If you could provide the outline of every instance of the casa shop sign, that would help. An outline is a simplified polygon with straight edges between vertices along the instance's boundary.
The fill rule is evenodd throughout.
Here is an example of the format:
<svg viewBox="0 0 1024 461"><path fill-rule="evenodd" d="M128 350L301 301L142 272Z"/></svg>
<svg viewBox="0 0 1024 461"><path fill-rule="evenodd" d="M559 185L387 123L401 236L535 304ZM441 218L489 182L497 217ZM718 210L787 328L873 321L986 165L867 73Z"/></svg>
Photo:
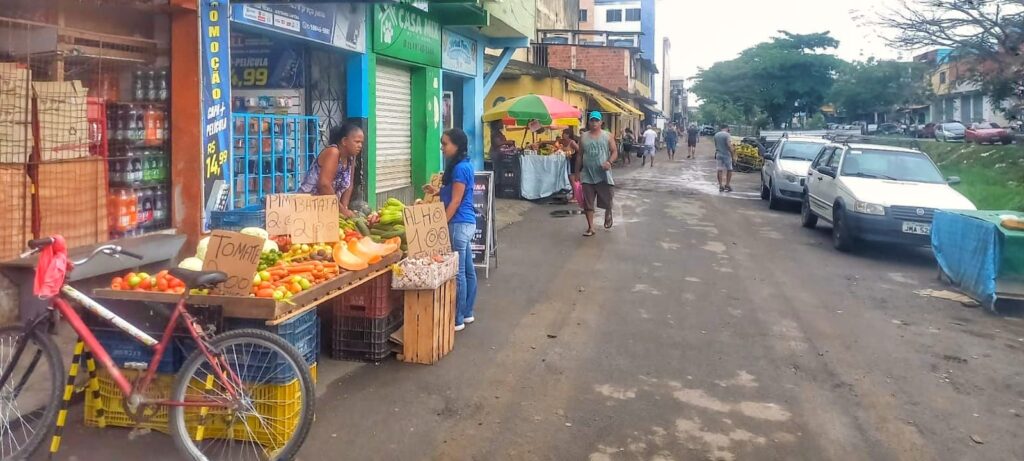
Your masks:
<svg viewBox="0 0 1024 461"><path fill-rule="evenodd" d="M373 50L377 54L421 65L441 68L441 41L442 36L440 24L431 19L422 11L402 5L394 4L379 4L374 7L373 24Z"/></svg>

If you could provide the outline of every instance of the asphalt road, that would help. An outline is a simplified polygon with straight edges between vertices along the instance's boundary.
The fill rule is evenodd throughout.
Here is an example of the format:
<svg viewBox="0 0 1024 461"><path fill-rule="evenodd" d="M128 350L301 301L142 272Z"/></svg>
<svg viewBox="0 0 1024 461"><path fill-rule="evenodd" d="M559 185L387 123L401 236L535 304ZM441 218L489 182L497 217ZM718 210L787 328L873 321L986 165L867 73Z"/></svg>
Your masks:
<svg viewBox="0 0 1024 461"><path fill-rule="evenodd" d="M406 460L997 460L1024 459L1024 321L916 294L915 290L944 287L935 280L934 262L928 250L871 246L851 255L832 250L827 229L801 229L796 212L771 212L757 197L757 175L738 175L733 194L719 194L713 180L713 163L703 142L699 160L666 161L662 152L656 168L617 170L616 227L583 239L583 217L555 218L549 212L567 207L537 204L499 234L500 266L481 282L476 322L457 335L455 350L435 367L394 363L360 367L330 383L318 401L317 421L299 459ZM177 459L168 438L154 433L128 441L124 431L85 429L74 423L59 459Z"/></svg>

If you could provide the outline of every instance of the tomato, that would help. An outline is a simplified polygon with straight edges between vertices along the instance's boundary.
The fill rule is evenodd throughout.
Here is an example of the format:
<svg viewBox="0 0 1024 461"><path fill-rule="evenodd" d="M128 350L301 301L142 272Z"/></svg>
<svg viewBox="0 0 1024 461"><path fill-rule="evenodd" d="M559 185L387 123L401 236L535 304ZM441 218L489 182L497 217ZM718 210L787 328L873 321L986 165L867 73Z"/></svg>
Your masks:
<svg viewBox="0 0 1024 461"><path fill-rule="evenodd" d="M150 290L153 286L153 278L149 277L142 279L140 283L136 286L141 289L144 290Z"/></svg>
<svg viewBox="0 0 1024 461"><path fill-rule="evenodd" d="M158 291L166 291L169 287L169 282L166 278L158 276L157 280L157 284L156 286Z"/></svg>
<svg viewBox="0 0 1024 461"><path fill-rule="evenodd" d="M168 270L160 270L156 275L156 277L161 278L167 277L169 275Z"/></svg>
<svg viewBox="0 0 1024 461"><path fill-rule="evenodd" d="M122 290L123 288L123 283L113 282L110 288L114 290Z"/></svg>
<svg viewBox="0 0 1024 461"><path fill-rule="evenodd" d="M184 293L184 287L182 286L177 287L173 288L173 292L176 294L180 294Z"/></svg>
<svg viewBox="0 0 1024 461"><path fill-rule="evenodd" d="M288 291L294 294L298 293L298 292L302 291L302 288L300 284L301 283L293 282L288 285Z"/></svg>

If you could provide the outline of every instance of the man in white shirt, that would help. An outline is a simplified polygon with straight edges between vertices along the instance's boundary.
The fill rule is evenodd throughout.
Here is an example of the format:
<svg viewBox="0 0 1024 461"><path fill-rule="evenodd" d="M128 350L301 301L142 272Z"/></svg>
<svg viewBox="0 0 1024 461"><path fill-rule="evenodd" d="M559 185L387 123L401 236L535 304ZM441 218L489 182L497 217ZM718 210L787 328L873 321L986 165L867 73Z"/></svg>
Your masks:
<svg viewBox="0 0 1024 461"><path fill-rule="evenodd" d="M642 167L646 164L648 157L650 158L651 167L653 168L654 164L654 158L656 150L656 144L658 135L657 131L654 130L652 125L648 125L646 130L642 135L644 142L644 153Z"/></svg>

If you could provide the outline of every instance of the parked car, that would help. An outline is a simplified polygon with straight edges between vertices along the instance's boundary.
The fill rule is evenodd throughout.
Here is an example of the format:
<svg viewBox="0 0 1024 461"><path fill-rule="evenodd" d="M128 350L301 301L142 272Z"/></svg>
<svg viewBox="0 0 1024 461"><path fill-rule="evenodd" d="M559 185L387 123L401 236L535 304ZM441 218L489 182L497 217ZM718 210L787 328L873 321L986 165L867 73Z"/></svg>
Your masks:
<svg viewBox="0 0 1024 461"><path fill-rule="evenodd" d="M944 142L964 141L966 134L966 128L961 122L945 122L935 126L935 139Z"/></svg>
<svg viewBox="0 0 1024 461"><path fill-rule="evenodd" d="M710 125L703 125L705 126L701 127L700 134L702 135L709 136L713 136L716 132L716 130L714 126Z"/></svg>
<svg viewBox="0 0 1024 461"><path fill-rule="evenodd" d="M875 241L916 245L929 245L932 219L936 209L958 209L975 210L975 205L949 185L959 183L959 177L944 178L937 167L926 154L916 150L880 145L864 144L833 145L825 146L809 167L801 213L802 226L814 229L819 219L832 223L833 246L841 251L850 251L858 240Z"/></svg>
<svg viewBox="0 0 1024 461"><path fill-rule="evenodd" d="M1005 145L1010 145L1013 141L1013 136L1009 129L1001 127L998 124L990 122L982 122L980 123L974 123L966 130L965 139L966 142L985 143L1001 143Z"/></svg>
<svg viewBox="0 0 1024 461"><path fill-rule="evenodd" d="M764 163L761 173L761 199L768 200L769 209L779 209L784 201L799 202L803 196L805 179L811 162L825 146L831 142L822 138L808 137L784 137L768 152L764 156Z"/></svg>
<svg viewBox="0 0 1024 461"><path fill-rule="evenodd" d="M893 123L884 123L878 126L878 134L887 135L896 134L900 134L903 132L903 128L899 124Z"/></svg>
<svg viewBox="0 0 1024 461"><path fill-rule="evenodd" d="M936 123L928 123L926 124L916 126L914 136L920 139L935 139L935 133Z"/></svg>

